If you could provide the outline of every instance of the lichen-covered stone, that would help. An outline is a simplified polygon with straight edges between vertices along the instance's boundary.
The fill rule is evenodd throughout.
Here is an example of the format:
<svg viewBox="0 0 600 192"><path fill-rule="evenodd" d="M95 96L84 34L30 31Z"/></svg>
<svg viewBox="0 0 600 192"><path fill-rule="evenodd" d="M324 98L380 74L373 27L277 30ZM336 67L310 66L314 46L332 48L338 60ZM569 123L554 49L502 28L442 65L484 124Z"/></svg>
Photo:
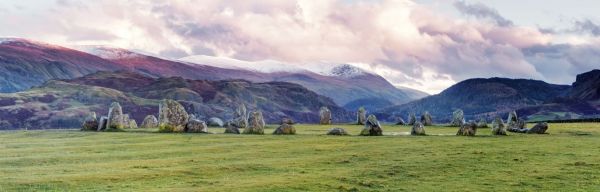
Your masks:
<svg viewBox="0 0 600 192"><path fill-rule="evenodd" d="M122 118L123 125L124 123L124 128L133 128L129 125L131 125L130 123L130 119L129 114L124 114L120 117Z"/></svg>
<svg viewBox="0 0 600 192"><path fill-rule="evenodd" d="M426 135L425 128L425 127L421 122L417 122L412 126L411 131L411 135L417 136Z"/></svg>
<svg viewBox="0 0 600 192"><path fill-rule="evenodd" d="M230 121L230 125L239 128L244 128L248 127L248 118L249 118L245 104L240 104L242 105L239 105L235 112L233 120Z"/></svg>
<svg viewBox="0 0 600 192"><path fill-rule="evenodd" d="M424 126L429 126L433 125L433 123L431 115L430 116L429 112L425 112L421 117L421 124L422 122Z"/></svg>
<svg viewBox="0 0 600 192"><path fill-rule="evenodd" d="M500 117L496 117L492 123L492 135L507 135L506 130L506 126L503 121Z"/></svg>
<svg viewBox="0 0 600 192"><path fill-rule="evenodd" d="M477 124L473 122L469 122L462 125L459 129L456 135L461 136L475 136L476 134L477 128Z"/></svg>
<svg viewBox="0 0 600 192"><path fill-rule="evenodd" d="M414 125L416 122L416 114L414 113L410 113L408 117L408 125Z"/></svg>
<svg viewBox="0 0 600 192"><path fill-rule="evenodd" d="M81 129L83 131L97 131L99 124L97 117L95 112L93 112L85 119Z"/></svg>
<svg viewBox="0 0 600 192"><path fill-rule="evenodd" d="M159 119L158 117L159 125L159 132L183 132L186 126L189 121L189 115L181 104L176 101L168 99L164 99L159 105Z"/></svg>
<svg viewBox="0 0 600 192"><path fill-rule="evenodd" d="M292 125L288 124L282 124L272 133L275 135L291 135L296 133L296 130Z"/></svg>
<svg viewBox="0 0 600 192"><path fill-rule="evenodd" d="M325 125L330 125L332 122L332 116L331 111L326 107L324 106L320 108L319 112L320 120L320 124Z"/></svg>
<svg viewBox="0 0 600 192"><path fill-rule="evenodd" d="M450 125L454 127L458 127L462 126L465 122L464 113L461 109L459 109L455 111L454 110L452 120L450 124Z"/></svg>
<svg viewBox="0 0 600 192"><path fill-rule="evenodd" d="M130 119L129 122L129 128L133 129L137 129L138 128L138 124L137 123L134 119Z"/></svg>
<svg viewBox="0 0 600 192"><path fill-rule="evenodd" d="M360 107L357 111L357 124L360 125L364 125L366 120L366 111L364 107Z"/></svg>
<svg viewBox="0 0 600 192"><path fill-rule="evenodd" d="M109 109L108 118L107 129L122 129L127 127L128 126L128 122L124 122L123 119L123 111L121 105L117 102L113 102L110 107Z"/></svg>
<svg viewBox="0 0 600 192"><path fill-rule="evenodd" d="M361 134L359 135L366 136L382 136L383 134L383 132L379 122L375 116L374 115L370 115L367 117L367 121L365 122L365 126L361 132Z"/></svg>
<svg viewBox="0 0 600 192"><path fill-rule="evenodd" d="M223 127L224 125L224 123L220 118L214 117L208 119L207 125L211 127Z"/></svg>
<svg viewBox="0 0 600 192"><path fill-rule="evenodd" d="M157 128L158 126L158 119L153 115L147 115L144 119L141 125L141 128Z"/></svg>
<svg viewBox="0 0 600 192"><path fill-rule="evenodd" d="M330 129L327 133L327 135L337 135L342 136L349 135L346 131L345 129L341 128L334 128Z"/></svg>
<svg viewBox="0 0 600 192"><path fill-rule="evenodd" d="M244 131L243 133L246 134L264 134L264 129L265 123L262 114L263 113L259 111L255 111L250 114L250 118L249 125Z"/></svg>
<svg viewBox="0 0 600 192"><path fill-rule="evenodd" d="M190 119L188 123L187 123L184 131L188 133L208 133L208 128L205 122L197 119Z"/></svg>

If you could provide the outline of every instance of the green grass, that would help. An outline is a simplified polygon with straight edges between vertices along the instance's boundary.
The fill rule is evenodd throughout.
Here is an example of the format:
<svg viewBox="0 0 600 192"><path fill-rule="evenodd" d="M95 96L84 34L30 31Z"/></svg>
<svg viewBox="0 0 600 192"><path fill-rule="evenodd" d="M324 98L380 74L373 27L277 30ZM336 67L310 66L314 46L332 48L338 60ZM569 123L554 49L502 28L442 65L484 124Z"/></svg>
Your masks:
<svg viewBox="0 0 600 192"><path fill-rule="evenodd" d="M123 132L81 132L73 130L63 131L10 131L0 132L0 191L275 191L600 191L600 124L579 123L575 124L550 124L549 135L532 135L512 134L508 136L490 136L490 129L479 129L477 137L465 137L453 136L458 128L438 127L426 127L429 136L408 136L409 127L383 126L386 136L376 137L348 136L330 136L322 135L332 126L310 125L296 125L298 135L244 135L152 133L157 130L139 129ZM346 125L336 125L345 128L354 136L360 132L360 126ZM214 128L209 131L221 133L223 129ZM274 126L264 132L272 133Z"/></svg>

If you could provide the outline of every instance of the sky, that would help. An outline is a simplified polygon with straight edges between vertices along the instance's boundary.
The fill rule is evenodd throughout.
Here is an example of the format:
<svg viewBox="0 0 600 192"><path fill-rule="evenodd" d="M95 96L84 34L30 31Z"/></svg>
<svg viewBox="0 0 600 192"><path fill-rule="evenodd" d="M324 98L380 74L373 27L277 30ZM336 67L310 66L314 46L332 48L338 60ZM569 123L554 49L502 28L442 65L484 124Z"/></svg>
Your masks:
<svg viewBox="0 0 600 192"><path fill-rule="evenodd" d="M565 0L485 0L317 0L174 0L168 1L136 0L43 0L0 0L0 37L19 37L71 47L86 45L103 45L134 50L165 58L174 59L197 55L205 55L251 61L274 60L300 65L313 62L324 63L349 63L380 75L395 85L412 88L434 94L460 81L471 78L502 77L536 79L558 84L572 84L576 75L600 67L600 18L597 13L600 1L588 0L569 1Z"/></svg>

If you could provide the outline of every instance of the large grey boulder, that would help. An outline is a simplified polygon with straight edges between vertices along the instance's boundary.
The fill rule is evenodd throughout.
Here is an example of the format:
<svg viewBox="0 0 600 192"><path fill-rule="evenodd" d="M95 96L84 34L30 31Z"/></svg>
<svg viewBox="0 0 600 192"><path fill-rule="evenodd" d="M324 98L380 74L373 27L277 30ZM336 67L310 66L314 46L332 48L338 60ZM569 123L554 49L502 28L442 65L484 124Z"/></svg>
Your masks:
<svg viewBox="0 0 600 192"><path fill-rule="evenodd" d="M462 125L459 129L456 135L461 136L475 136L476 134L477 128L477 124L473 122L469 122Z"/></svg>
<svg viewBox="0 0 600 192"><path fill-rule="evenodd" d="M189 121L189 115L181 104L176 101L168 99L164 99L159 105L159 132L183 132L186 126Z"/></svg>
<svg viewBox="0 0 600 192"><path fill-rule="evenodd" d="M496 117L492 123L492 135L507 135L506 131L506 127L500 116Z"/></svg>
<svg viewBox="0 0 600 192"><path fill-rule="evenodd" d="M106 129L108 125L108 118L107 116L103 116L99 119L98 124L97 132L98 131L102 131L106 130Z"/></svg>
<svg viewBox="0 0 600 192"><path fill-rule="evenodd" d="M97 117L95 112L92 112L84 121L82 125L81 131L97 131L99 124Z"/></svg>
<svg viewBox="0 0 600 192"><path fill-rule="evenodd" d="M129 125L131 125L130 123L130 119L129 114L124 114L121 116L122 120L122 121L124 124L125 125L124 128L133 128Z"/></svg>
<svg viewBox="0 0 600 192"><path fill-rule="evenodd" d="M418 136L426 135L425 128L425 127L421 122L417 122L412 126L411 131L411 135Z"/></svg>
<svg viewBox="0 0 600 192"><path fill-rule="evenodd" d="M235 126L230 122L229 122L224 126L226 127L224 133L227 134L240 134L240 132L239 128Z"/></svg>
<svg viewBox="0 0 600 192"><path fill-rule="evenodd" d="M325 125L330 125L332 122L332 116L331 111L326 107L324 106L320 108L319 112L320 120L320 124Z"/></svg>
<svg viewBox="0 0 600 192"><path fill-rule="evenodd" d="M211 127L223 127L224 125L224 123L220 118L214 117L208 119L207 125Z"/></svg>
<svg viewBox="0 0 600 192"><path fill-rule="evenodd" d="M450 125L454 127L461 127L465 122L464 113L461 109L457 109L457 110L453 112L453 116Z"/></svg>
<svg viewBox="0 0 600 192"><path fill-rule="evenodd" d="M422 122L424 126L429 126L433 125L433 123L431 115L426 111L421 117L421 124Z"/></svg>
<svg viewBox="0 0 600 192"><path fill-rule="evenodd" d="M407 124L402 117L395 117L394 120L395 123L396 121L396 125L407 125Z"/></svg>
<svg viewBox="0 0 600 192"><path fill-rule="evenodd" d="M366 122L365 121L365 126L361 132L360 135L363 136L382 136L383 134L383 132L379 122L375 116L373 115L369 115Z"/></svg>
<svg viewBox="0 0 600 192"><path fill-rule="evenodd" d="M330 129L327 133L327 135L337 135L342 136L349 135L345 129L341 128L334 128Z"/></svg>
<svg viewBox="0 0 600 192"><path fill-rule="evenodd" d="M243 133L246 134L264 134L264 129L265 123L262 114L263 113L259 111L255 111L250 114L250 118L249 125L244 131Z"/></svg>
<svg viewBox="0 0 600 192"><path fill-rule="evenodd" d="M124 121L124 116L123 111L121 105L117 102L113 102L110 107L109 110L108 117L107 130L118 129L123 129L127 127L129 123Z"/></svg>
<svg viewBox="0 0 600 192"><path fill-rule="evenodd" d="M245 105L245 104L241 103L243 104L239 105L235 112L234 117L235 118L231 121L230 122L231 124L229 125L239 128L244 128L248 127L248 122L249 114L247 113L247 109Z"/></svg>
<svg viewBox="0 0 600 192"><path fill-rule="evenodd" d="M191 119L186 125L185 129L184 131L188 133L208 133L208 128L205 122L197 119Z"/></svg>
<svg viewBox="0 0 600 192"><path fill-rule="evenodd" d="M137 129L138 128L138 124L137 123L134 119L130 119L129 122L129 128L133 129Z"/></svg>
<svg viewBox="0 0 600 192"><path fill-rule="evenodd" d="M507 121L506 119L506 124L507 124L509 129L514 128L519 128L518 123L519 119L517 115L516 111L511 111L508 116Z"/></svg>
<svg viewBox="0 0 600 192"><path fill-rule="evenodd" d="M539 122L541 123L538 123L533 127L526 132L529 134L545 134L548 128L548 124L544 122Z"/></svg>
<svg viewBox="0 0 600 192"><path fill-rule="evenodd" d="M272 133L275 135L291 135L296 133L296 130L292 125L288 124L282 124Z"/></svg>
<svg viewBox="0 0 600 192"><path fill-rule="evenodd" d="M147 115L144 119L141 125L141 128L157 128L158 126L158 119L153 115Z"/></svg>
<svg viewBox="0 0 600 192"><path fill-rule="evenodd" d="M416 122L416 114L414 113L410 113L408 117L408 125L414 125Z"/></svg>
<svg viewBox="0 0 600 192"><path fill-rule="evenodd" d="M364 125L367 117L366 116L366 111L364 107L360 107L357 111L357 124L360 125Z"/></svg>

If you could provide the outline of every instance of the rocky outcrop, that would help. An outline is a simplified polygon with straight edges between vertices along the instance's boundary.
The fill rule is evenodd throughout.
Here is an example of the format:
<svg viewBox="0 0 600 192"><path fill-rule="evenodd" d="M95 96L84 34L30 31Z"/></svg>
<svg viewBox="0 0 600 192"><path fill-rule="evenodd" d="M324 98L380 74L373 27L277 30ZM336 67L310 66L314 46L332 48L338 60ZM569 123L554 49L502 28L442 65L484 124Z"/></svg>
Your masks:
<svg viewBox="0 0 600 192"><path fill-rule="evenodd" d="M275 135L291 135L296 133L296 130L292 125L288 124L282 124L272 133Z"/></svg>
<svg viewBox="0 0 600 192"><path fill-rule="evenodd" d="M349 135L345 129L341 128L334 128L330 129L327 133L327 135L337 135L342 136Z"/></svg>
<svg viewBox="0 0 600 192"><path fill-rule="evenodd" d="M159 132L183 132L189 120L189 115L181 104L176 101L168 99L164 99L159 105Z"/></svg>
<svg viewBox="0 0 600 192"><path fill-rule="evenodd" d="M153 115L149 115L145 117L141 125L141 128L157 128L158 126L158 119Z"/></svg>
<svg viewBox="0 0 600 192"><path fill-rule="evenodd" d="M425 127L421 122L417 122L412 126L411 131L411 135L418 136L426 135L425 128Z"/></svg>
<svg viewBox="0 0 600 192"><path fill-rule="evenodd" d="M121 105L117 102L113 102L110 107L109 110L108 117L107 130L114 129L123 129L127 127L128 126L128 122L124 122L124 118L123 111Z"/></svg>
<svg viewBox="0 0 600 192"><path fill-rule="evenodd" d="M365 121L365 126L361 132L361 134L359 135L366 136L382 136L383 134L383 132L379 122L375 116L373 115L369 115L366 122Z"/></svg>
<svg viewBox="0 0 600 192"><path fill-rule="evenodd" d="M477 124L473 122L468 122L470 123L466 123L461 126L456 135L461 136L475 136L476 134L477 128Z"/></svg>
<svg viewBox="0 0 600 192"><path fill-rule="evenodd" d="M207 125L211 127L223 127L224 125L224 123L220 118L214 117L208 119Z"/></svg>
<svg viewBox="0 0 600 192"><path fill-rule="evenodd" d="M246 134L264 134L264 129L265 123L262 114L263 113L259 111L255 111L250 114L250 118L249 125L244 131L243 133Z"/></svg>
<svg viewBox="0 0 600 192"><path fill-rule="evenodd" d="M504 123L501 117L497 116L492 123L492 135L507 135L506 132L506 128Z"/></svg>
<svg viewBox="0 0 600 192"><path fill-rule="evenodd" d="M319 111L320 119L320 124L324 125L328 125L332 124L332 116L331 112L327 107L323 106L324 107L321 107Z"/></svg>
<svg viewBox="0 0 600 192"><path fill-rule="evenodd" d="M408 125L414 125L416 122L416 114L414 113L410 113L408 117L409 121L408 119Z"/></svg>
<svg viewBox="0 0 600 192"><path fill-rule="evenodd" d="M97 117L95 112L91 112L93 113L85 119L83 124L82 125L81 131L97 131L99 124Z"/></svg>
<svg viewBox="0 0 600 192"><path fill-rule="evenodd" d="M422 122L424 126L429 126L433 125L432 117L431 117L430 113L426 111L421 117L421 124Z"/></svg>
<svg viewBox="0 0 600 192"><path fill-rule="evenodd" d="M357 124L360 125L364 125L366 120L366 111L364 107L360 107L357 111Z"/></svg>
<svg viewBox="0 0 600 192"><path fill-rule="evenodd" d="M465 123L464 112L460 109L457 110L453 112L452 120L450 124L450 126L456 127L460 127Z"/></svg>
<svg viewBox="0 0 600 192"><path fill-rule="evenodd" d="M106 129L108 125L108 118L107 116L103 116L99 119L97 131L102 131L106 130Z"/></svg>
<svg viewBox="0 0 600 192"><path fill-rule="evenodd" d="M184 131L188 133L208 133L208 128L205 122L197 119L190 119L185 128Z"/></svg>

